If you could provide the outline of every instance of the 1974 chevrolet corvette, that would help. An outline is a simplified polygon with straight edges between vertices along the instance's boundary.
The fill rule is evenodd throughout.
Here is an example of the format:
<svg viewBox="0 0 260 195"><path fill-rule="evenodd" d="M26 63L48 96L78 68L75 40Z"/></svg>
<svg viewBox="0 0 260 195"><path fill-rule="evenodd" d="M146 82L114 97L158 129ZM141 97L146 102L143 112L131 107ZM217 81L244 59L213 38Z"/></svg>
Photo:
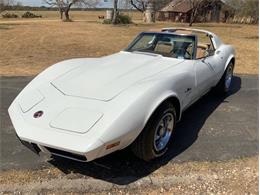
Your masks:
<svg viewBox="0 0 260 195"><path fill-rule="evenodd" d="M223 94L228 93L231 83L235 61L235 53L233 47L222 43L219 37L213 33L204 30L180 28L166 28L156 32L143 32L137 36L127 49L115 54L99 58L88 58L67 60L56 64L48 68L37 76L23 89L10 106L8 111L17 134L22 143L37 153L41 151L56 156L60 156L84 162L93 160L129 146L138 157L147 161L161 156L166 152L174 130L176 124L181 118L182 112L211 89Z"/></svg>

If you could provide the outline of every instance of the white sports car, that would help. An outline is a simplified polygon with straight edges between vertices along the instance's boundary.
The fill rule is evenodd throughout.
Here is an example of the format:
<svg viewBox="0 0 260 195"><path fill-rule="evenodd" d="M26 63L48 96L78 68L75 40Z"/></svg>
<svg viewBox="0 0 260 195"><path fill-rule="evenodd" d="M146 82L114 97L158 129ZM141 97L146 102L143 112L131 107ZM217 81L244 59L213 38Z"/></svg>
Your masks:
<svg viewBox="0 0 260 195"><path fill-rule="evenodd" d="M176 124L181 118L182 112L206 93L213 88L220 93L226 93L230 88L235 61L234 47L222 43L219 37L208 31L194 29L176 28L166 28L158 32L143 32L137 36L127 49L115 54L99 58L87 58L67 60L56 64L48 68L31 81L14 100L9 109L9 114L17 134L22 143L37 153L44 152L80 161L90 161L131 145L133 152L139 157L147 161L163 155L166 151Z"/></svg>

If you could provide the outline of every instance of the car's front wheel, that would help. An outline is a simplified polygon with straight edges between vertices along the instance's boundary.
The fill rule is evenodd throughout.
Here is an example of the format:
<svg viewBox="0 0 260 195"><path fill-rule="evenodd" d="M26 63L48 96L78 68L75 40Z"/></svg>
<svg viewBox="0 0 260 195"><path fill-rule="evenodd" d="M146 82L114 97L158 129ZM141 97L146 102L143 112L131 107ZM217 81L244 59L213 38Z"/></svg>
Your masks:
<svg viewBox="0 0 260 195"><path fill-rule="evenodd" d="M146 161L148 161L161 156L167 151L169 142L170 142L174 128L175 128L176 120L176 111L174 107L171 103L167 102L165 102L158 108L149 120L147 124L141 133L137 138L133 144L132 149L136 156Z"/></svg>

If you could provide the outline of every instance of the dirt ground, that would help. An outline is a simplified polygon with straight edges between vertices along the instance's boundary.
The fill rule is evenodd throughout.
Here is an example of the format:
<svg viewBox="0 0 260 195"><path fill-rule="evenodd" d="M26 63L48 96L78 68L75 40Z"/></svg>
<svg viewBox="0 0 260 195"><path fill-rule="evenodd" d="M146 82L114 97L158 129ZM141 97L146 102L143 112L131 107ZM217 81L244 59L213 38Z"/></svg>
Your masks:
<svg viewBox="0 0 260 195"><path fill-rule="evenodd" d="M33 75L37 74L49 66L62 60L80 57L97 57L111 54L117 52L126 48L129 43L139 32L166 27L177 26L187 26L187 24L166 23L158 22L155 24L143 24L140 19L142 17L136 13L127 13L133 17L135 24L124 26L116 26L104 25L98 20L98 16L106 13L100 12L72 12L71 15L74 21L70 23L65 23L60 21L56 12L40 12L35 14L42 14L44 18L40 19L0 19L0 43L1 47L0 58L0 75ZM259 62L258 55L258 26L250 25L226 24L195 24L194 27L210 30L219 35L225 43L231 44L235 46L237 54L236 68L235 73L258 74L258 66Z"/></svg>
<svg viewBox="0 0 260 195"><path fill-rule="evenodd" d="M191 162L179 164L168 164L155 171L150 175L128 185L123 186L100 180L87 177L86 176L74 173L65 174L59 170L55 168L36 171L12 171L1 173L0 178L0 192L10 194L8 193L27 194L45 193L64 194L66 193L73 194L150 194L154 195L159 194L258 194L258 157L249 158L224 162Z"/></svg>

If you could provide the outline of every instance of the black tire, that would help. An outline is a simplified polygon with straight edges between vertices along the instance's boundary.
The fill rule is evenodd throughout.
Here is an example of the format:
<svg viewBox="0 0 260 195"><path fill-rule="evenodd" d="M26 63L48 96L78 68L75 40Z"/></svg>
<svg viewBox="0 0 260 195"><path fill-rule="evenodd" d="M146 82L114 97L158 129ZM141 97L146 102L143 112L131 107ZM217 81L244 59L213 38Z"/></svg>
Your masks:
<svg viewBox="0 0 260 195"><path fill-rule="evenodd" d="M141 159L148 161L161 156L167 151L169 142L170 142L175 126L176 122L176 111L173 105L169 102L165 102L160 106L158 108L151 117L147 123L145 127L141 133L134 142L131 147L134 154ZM173 122L173 126L172 131L166 131L165 129L165 132L171 132L170 138L169 138L168 142L164 148L160 150L156 150L155 141L155 133L158 132L159 125L165 117L169 117L169 116L173 118L172 124Z"/></svg>
<svg viewBox="0 0 260 195"><path fill-rule="evenodd" d="M225 71L219 82L215 88L215 93L216 91L218 95L226 95L230 90L231 83L233 75L234 65L232 62L230 62ZM230 84L227 87L226 83L226 80L227 76L230 72L230 70L232 75L231 76Z"/></svg>

